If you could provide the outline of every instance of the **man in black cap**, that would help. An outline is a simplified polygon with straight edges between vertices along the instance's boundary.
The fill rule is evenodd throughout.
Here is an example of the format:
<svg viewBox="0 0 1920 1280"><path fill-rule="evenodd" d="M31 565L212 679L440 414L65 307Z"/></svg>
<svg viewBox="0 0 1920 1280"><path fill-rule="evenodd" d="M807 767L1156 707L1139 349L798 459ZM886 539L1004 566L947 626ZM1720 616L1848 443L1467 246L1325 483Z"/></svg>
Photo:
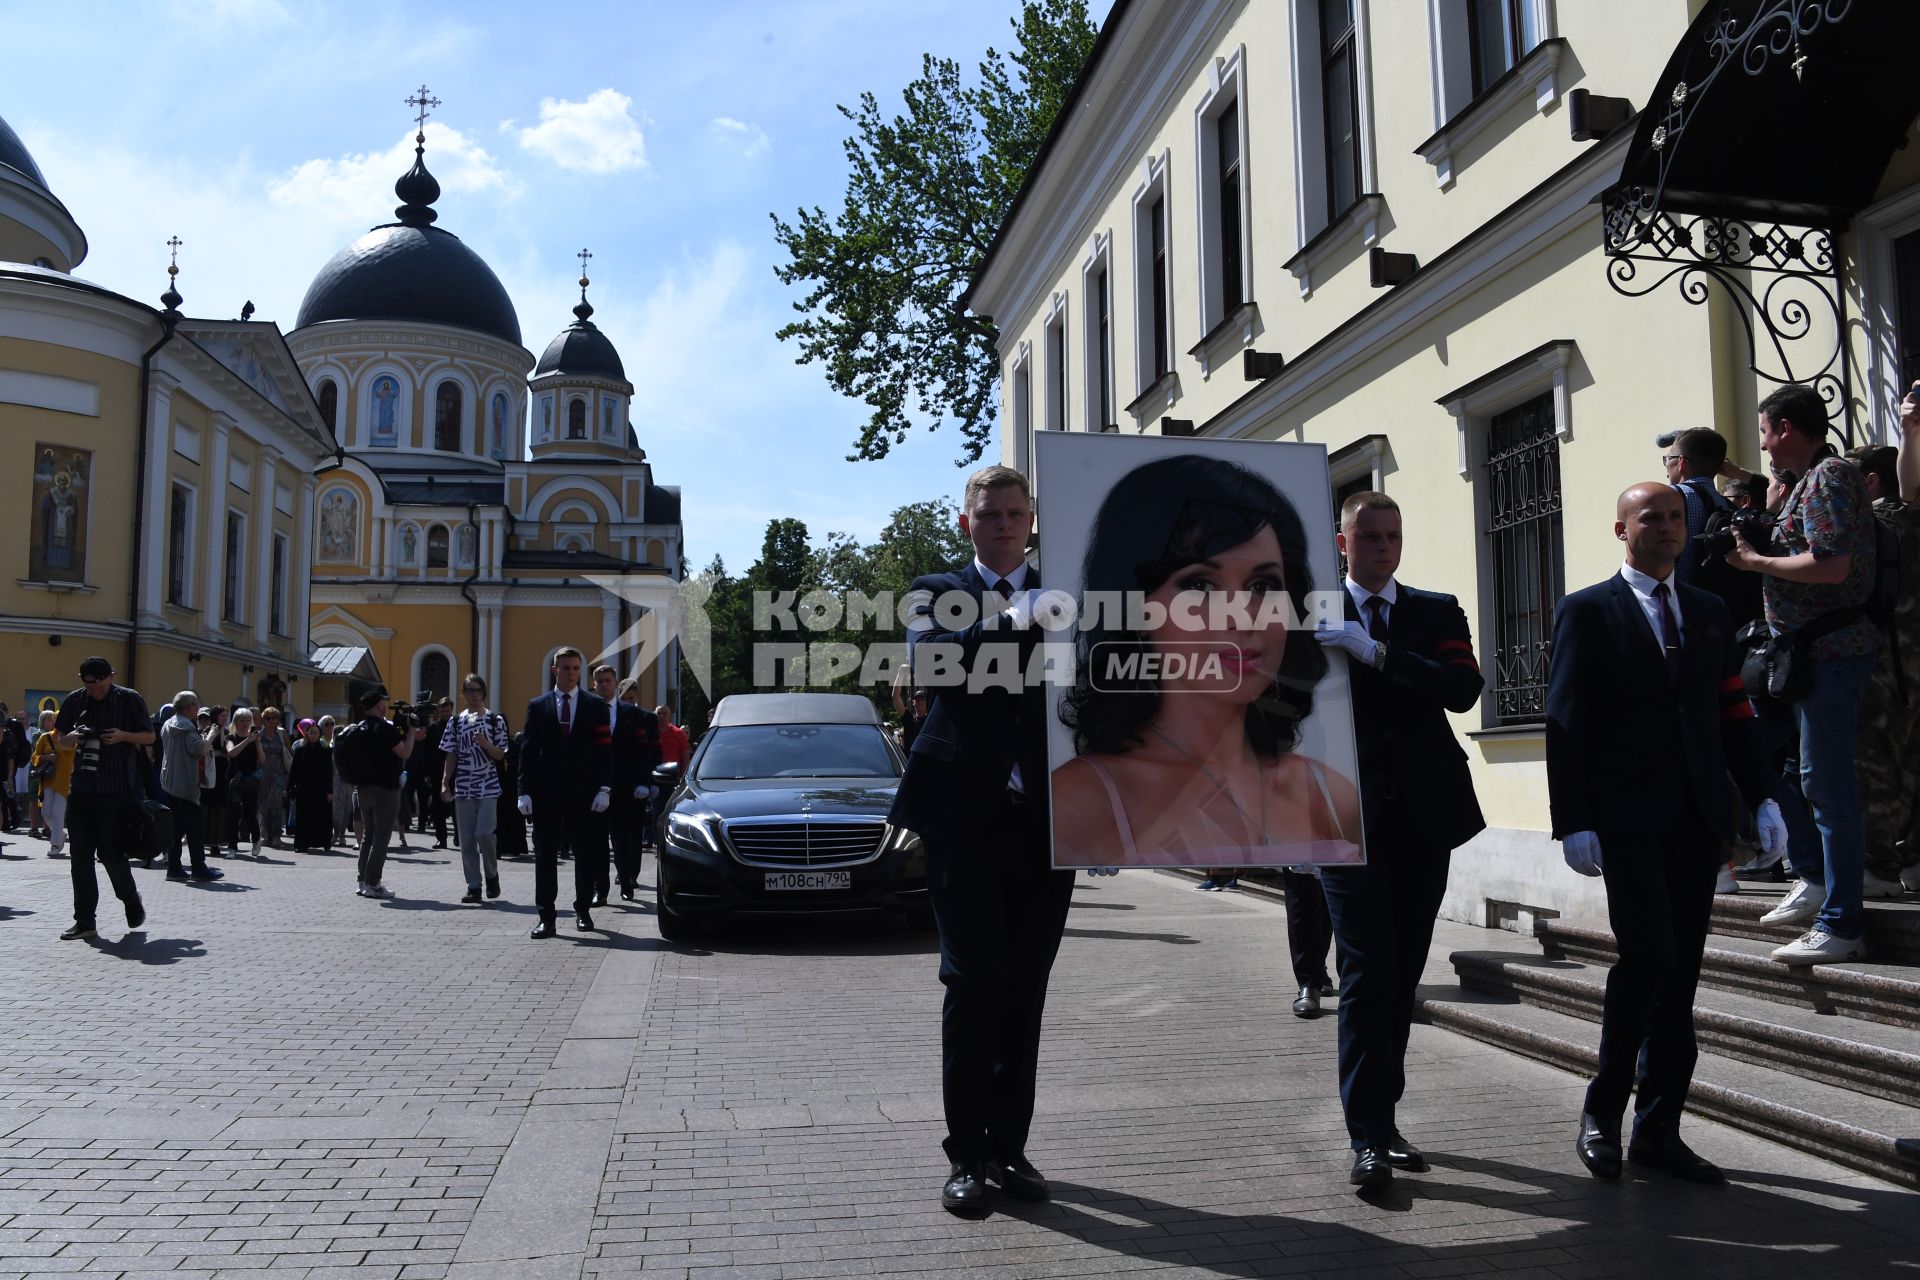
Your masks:
<svg viewBox="0 0 1920 1280"><path fill-rule="evenodd" d="M74 925L60 935L63 940L94 937L99 892L94 862L98 858L125 910L128 929L139 929L147 917L121 843L130 809L137 807L143 796L141 749L156 740L148 708L137 692L113 683L113 667L106 658L88 657L78 668L82 686L65 697L54 726L63 743L75 750L66 821L70 844L70 867L74 898Z"/></svg>

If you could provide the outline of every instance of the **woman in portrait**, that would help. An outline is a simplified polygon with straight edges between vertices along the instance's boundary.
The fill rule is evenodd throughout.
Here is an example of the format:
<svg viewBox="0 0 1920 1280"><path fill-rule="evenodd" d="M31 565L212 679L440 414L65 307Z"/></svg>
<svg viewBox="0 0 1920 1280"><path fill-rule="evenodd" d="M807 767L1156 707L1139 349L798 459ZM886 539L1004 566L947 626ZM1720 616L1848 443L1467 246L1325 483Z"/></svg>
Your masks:
<svg viewBox="0 0 1920 1280"><path fill-rule="evenodd" d="M1151 632L1127 631L1126 624L1155 618L1105 617L1078 633L1075 682L1061 708L1062 721L1073 730L1077 756L1053 771L1054 860L1061 866L1185 865L1209 868L1359 861L1361 824L1358 794L1351 778L1294 750L1329 662L1308 632L1290 633L1284 619L1307 619L1312 581L1301 518L1266 478L1235 464L1195 454L1142 464L1116 483L1099 508L1082 576L1085 593L1138 593L1167 612ZM1142 658L1131 670L1115 657Z"/></svg>

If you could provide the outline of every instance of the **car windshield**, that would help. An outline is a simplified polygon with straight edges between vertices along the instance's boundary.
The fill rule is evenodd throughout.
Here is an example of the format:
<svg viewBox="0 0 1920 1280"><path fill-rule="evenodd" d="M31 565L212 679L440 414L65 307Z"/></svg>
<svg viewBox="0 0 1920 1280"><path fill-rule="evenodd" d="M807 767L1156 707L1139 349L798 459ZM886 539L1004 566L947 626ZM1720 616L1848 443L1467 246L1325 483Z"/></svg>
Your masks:
<svg viewBox="0 0 1920 1280"><path fill-rule="evenodd" d="M894 777L899 771L895 759L876 726L847 724L739 726L711 729L695 776L701 781L785 778Z"/></svg>

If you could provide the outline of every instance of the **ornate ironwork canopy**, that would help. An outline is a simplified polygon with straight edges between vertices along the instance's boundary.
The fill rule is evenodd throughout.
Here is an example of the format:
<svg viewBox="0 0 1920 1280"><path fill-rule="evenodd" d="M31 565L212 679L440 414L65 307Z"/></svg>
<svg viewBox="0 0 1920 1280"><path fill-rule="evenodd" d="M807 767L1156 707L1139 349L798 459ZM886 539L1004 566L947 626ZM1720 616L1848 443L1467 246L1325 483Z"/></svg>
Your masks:
<svg viewBox="0 0 1920 1280"><path fill-rule="evenodd" d="M1633 297L1648 294L1674 280L1688 303L1704 304L1716 282L1733 295L1748 333L1752 369L1770 382L1804 382L1817 388L1851 438L1851 379L1845 354L1846 306L1837 237L1873 198L1895 150L1902 146L1920 110L1920 4L1905 0L1711 0L1683 37L1642 111L1617 184L1602 197L1608 278L1616 290Z"/></svg>

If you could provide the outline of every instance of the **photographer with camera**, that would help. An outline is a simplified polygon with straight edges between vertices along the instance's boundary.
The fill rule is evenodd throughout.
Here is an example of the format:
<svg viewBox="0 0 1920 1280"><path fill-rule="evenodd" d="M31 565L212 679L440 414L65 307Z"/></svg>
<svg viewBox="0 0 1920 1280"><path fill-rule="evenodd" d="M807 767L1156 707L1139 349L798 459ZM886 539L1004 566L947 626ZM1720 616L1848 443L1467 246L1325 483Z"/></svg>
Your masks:
<svg viewBox="0 0 1920 1280"><path fill-rule="evenodd" d="M1864 958L1862 891L1865 844L1860 792L1854 769L1861 701L1876 665L1881 637L1865 611L1873 583L1876 529L1865 481L1828 443L1827 408L1813 388L1788 384L1769 395L1759 406L1761 445L1775 468L1797 476L1762 547L1737 525L1727 563L1762 576L1773 697L1790 704L1792 725L1799 732L1798 776L1781 793L1796 873L1803 879L1762 922L1811 925L1801 939L1773 950L1773 958L1791 964L1830 963Z"/></svg>
<svg viewBox="0 0 1920 1280"><path fill-rule="evenodd" d="M362 720L338 736L334 757L342 778L356 788L363 827L359 859L358 896L385 900L393 896L382 880L385 860L400 809L402 770L413 749L413 727L404 708L392 707L386 689L376 688L361 697Z"/></svg>
<svg viewBox="0 0 1920 1280"><path fill-rule="evenodd" d="M1676 580L1719 596L1735 629L1763 616L1761 580L1730 566L1723 557L1733 549L1732 530L1742 517L1740 508L1716 488L1714 481L1725 469L1728 442L1713 429L1691 428L1657 437L1664 448L1662 458L1668 482L1681 494L1685 507L1688 544L1675 567Z"/></svg>
<svg viewBox="0 0 1920 1280"><path fill-rule="evenodd" d="M95 859L105 868L113 890L124 906L128 930L139 929L147 917L122 845L129 809L139 806L144 792L139 770L144 767L139 749L155 740L149 709L136 691L113 684L113 667L107 659L97 656L86 659L78 668L83 687L65 696L54 727L64 744L75 751L66 819L70 843L70 868L74 898L74 924L59 936L64 940L93 938L99 894Z"/></svg>

